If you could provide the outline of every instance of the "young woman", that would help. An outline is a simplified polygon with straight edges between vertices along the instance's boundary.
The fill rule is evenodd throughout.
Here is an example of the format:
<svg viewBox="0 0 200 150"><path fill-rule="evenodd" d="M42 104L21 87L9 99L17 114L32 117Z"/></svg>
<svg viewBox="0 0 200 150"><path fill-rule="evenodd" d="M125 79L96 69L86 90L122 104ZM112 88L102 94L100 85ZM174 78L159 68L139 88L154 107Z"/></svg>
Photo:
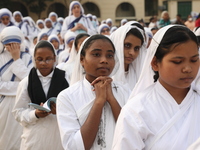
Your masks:
<svg viewBox="0 0 200 150"><path fill-rule="evenodd" d="M53 34L49 36L48 39L49 42L52 43L52 44L54 47L56 51L57 56L60 55L58 54L64 50L59 48L60 46L60 41L58 36L54 34Z"/></svg>
<svg viewBox="0 0 200 150"><path fill-rule="evenodd" d="M101 24L98 28L98 33L100 34L109 36L110 34L110 27L106 24Z"/></svg>
<svg viewBox="0 0 200 150"><path fill-rule="evenodd" d="M122 149L126 150L133 149L164 149L169 150L185 149L195 141L200 135L200 121L199 117L200 111L200 95L195 91L191 85L197 74L199 69L199 61L198 42L193 32L186 27L178 25L169 25L161 29L155 34L148 50L140 78L132 92L132 95L125 107L124 106L118 119L113 145L114 150ZM155 83L152 82L154 78Z"/></svg>
<svg viewBox="0 0 200 150"><path fill-rule="evenodd" d="M95 34L96 33L91 21L86 17L84 15L84 10L81 4L77 1L72 1L70 4L69 10L69 14L65 19L62 28L61 32L61 36L64 37L65 33L69 30L77 35L81 33L87 33L91 35Z"/></svg>
<svg viewBox="0 0 200 150"><path fill-rule="evenodd" d="M78 56L79 58L74 68L74 74L72 74L72 77L76 76L76 82L67 89L61 92L58 97L57 108L57 113L58 121L62 142L64 149L89 149L94 150L99 149L106 150L110 150L111 148L115 124L122 106L124 105L128 96L128 92L121 84L113 83L111 78L110 78L117 68L117 65L115 68L115 50L114 46L110 40L106 37L102 35L95 35L86 39L82 45L79 51Z"/></svg>
<svg viewBox="0 0 200 150"><path fill-rule="evenodd" d="M16 150L20 148L20 143L21 139L20 137L22 133L22 128L18 123L13 116L12 111L12 110L16 96L17 87L18 87L20 81L28 75L32 66L32 60L30 55L24 52L25 51L25 47L23 42L24 40L24 36L20 29L18 27L12 26L4 28L0 35L0 91L0 149L5 150Z"/></svg>
<svg viewBox="0 0 200 150"><path fill-rule="evenodd" d="M6 8L2 8L1 10L0 8L0 34L2 30L6 27L10 26L14 26L14 19L13 19L11 11Z"/></svg>
<svg viewBox="0 0 200 150"><path fill-rule="evenodd" d="M44 149L53 150L63 150L61 143L60 136L58 128L56 114L56 108L55 103L51 104L51 112L48 112L31 107L27 104L34 103L39 105L43 105L46 101L48 99L52 97L57 97L58 93L64 89L68 87L68 83L65 78L65 72L55 68L56 62L56 54L52 44L47 41L41 41L35 46L34 57L34 66L31 71L28 77L21 81L18 87L16 101L13 109L13 113L16 119L23 127L23 131L21 145L21 149L27 149L32 150L41 149L46 150Z"/></svg>
<svg viewBox="0 0 200 150"><path fill-rule="evenodd" d="M136 26L132 25L124 25L117 29L110 37L114 44L117 50L116 51L117 57L118 55L120 65L117 72L113 77L114 80L123 82L123 84L125 84L132 90L136 83L139 77L141 70L142 65L142 61L141 57L143 44L144 43L143 30L142 30Z"/></svg>

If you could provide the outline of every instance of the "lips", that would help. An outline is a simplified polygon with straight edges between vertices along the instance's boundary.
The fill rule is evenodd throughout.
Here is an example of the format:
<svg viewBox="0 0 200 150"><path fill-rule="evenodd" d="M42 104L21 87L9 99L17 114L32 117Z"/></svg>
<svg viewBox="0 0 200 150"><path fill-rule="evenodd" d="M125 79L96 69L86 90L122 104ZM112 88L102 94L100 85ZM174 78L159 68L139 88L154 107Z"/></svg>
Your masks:
<svg viewBox="0 0 200 150"><path fill-rule="evenodd" d="M129 61L133 61L135 59L131 57L125 57L125 59Z"/></svg>
<svg viewBox="0 0 200 150"><path fill-rule="evenodd" d="M192 77L186 77L184 78L179 79L186 82L192 82L194 78Z"/></svg>
<svg viewBox="0 0 200 150"><path fill-rule="evenodd" d="M110 69L106 67L100 67L96 69L98 70L105 71L109 71Z"/></svg>

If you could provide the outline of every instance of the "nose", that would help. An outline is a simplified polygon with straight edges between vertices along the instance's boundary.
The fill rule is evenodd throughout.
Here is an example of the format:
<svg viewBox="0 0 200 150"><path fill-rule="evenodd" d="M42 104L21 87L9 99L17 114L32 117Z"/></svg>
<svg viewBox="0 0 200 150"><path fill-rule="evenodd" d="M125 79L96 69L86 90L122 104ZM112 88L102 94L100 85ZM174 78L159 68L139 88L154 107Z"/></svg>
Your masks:
<svg viewBox="0 0 200 150"><path fill-rule="evenodd" d="M106 57L104 56L102 56L100 60L100 63L108 63L108 61Z"/></svg>
<svg viewBox="0 0 200 150"><path fill-rule="evenodd" d="M192 67L189 65L185 66L183 69L183 73L188 73L192 72Z"/></svg>
<svg viewBox="0 0 200 150"><path fill-rule="evenodd" d="M136 53L134 49L130 49L129 52L130 55L134 56Z"/></svg>

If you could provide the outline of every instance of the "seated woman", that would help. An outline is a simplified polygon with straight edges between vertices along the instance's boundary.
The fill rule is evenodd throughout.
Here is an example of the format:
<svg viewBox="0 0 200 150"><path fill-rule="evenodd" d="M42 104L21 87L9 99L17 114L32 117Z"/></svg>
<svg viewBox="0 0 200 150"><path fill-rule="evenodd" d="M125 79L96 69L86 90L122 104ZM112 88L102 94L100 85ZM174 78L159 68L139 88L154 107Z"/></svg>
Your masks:
<svg viewBox="0 0 200 150"><path fill-rule="evenodd" d="M70 3L69 12L69 16L65 18L62 28L61 32L61 36L64 37L65 33L69 30L73 32L77 35L80 33L89 33L87 34L92 35L96 33L91 21L84 15L84 10L81 4L77 1L73 1Z"/></svg>

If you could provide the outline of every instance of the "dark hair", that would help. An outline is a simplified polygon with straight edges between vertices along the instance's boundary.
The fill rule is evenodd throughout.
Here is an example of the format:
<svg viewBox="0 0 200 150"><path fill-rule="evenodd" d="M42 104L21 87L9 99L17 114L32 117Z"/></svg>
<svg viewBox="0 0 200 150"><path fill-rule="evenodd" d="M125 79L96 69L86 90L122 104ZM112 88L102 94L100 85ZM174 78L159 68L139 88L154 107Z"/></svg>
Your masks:
<svg viewBox="0 0 200 150"><path fill-rule="evenodd" d="M80 39L83 37L89 37L90 35L86 33L80 33L82 34L78 34L75 39L74 43L75 47L76 50L79 42L79 38Z"/></svg>
<svg viewBox="0 0 200 150"><path fill-rule="evenodd" d="M94 35L90 37L89 38L84 44L81 50L81 55L84 56L85 56L86 52L86 51L95 41L100 39L103 40L108 41L112 46L115 52L115 47L111 40L107 37L103 35L99 34L95 34L97 35Z"/></svg>
<svg viewBox="0 0 200 150"><path fill-rule="evenodd" d="M161 62L164 56L174 50L172 49L170 48L175 44L177 45L185 42L190 40L194 41L197 45L198 47L198 42L196 37L194 33L189 29L186 27L182 26L178 25L180 26L174 26L168 29L164 35L156 51L155 55L158 62ZM159 77L159 76L158 72L155 72L154 78L154 82L156 82Z"/></svg>
<svg viewBox="0 0 200 150"><path fill-rule="evenodd" d="M54 48L51 43L45 40L43 40L39 41L36 45L36 46L34 50L34 57L35 55L35 54L38 48L42 48L46 47L50 49L52 51L54 55L56 55L54 49Z"/></svg>
<svg viewBox="0 0 200 150"><path fill-rule="evenodd" d="M141 44L142 46L144 42L144 38L139 30L135 28L131 28L133 29L130 29L126 35L126 37L131 34L132 35L133 35L140 39L141 40Z"/></svg>

